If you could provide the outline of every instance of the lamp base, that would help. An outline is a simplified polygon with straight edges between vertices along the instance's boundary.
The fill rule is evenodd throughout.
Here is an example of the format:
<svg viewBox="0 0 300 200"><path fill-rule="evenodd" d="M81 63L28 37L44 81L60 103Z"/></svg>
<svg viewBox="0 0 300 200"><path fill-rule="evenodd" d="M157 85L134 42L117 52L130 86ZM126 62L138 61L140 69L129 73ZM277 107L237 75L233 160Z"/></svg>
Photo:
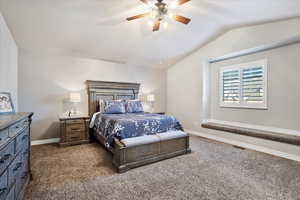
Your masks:
<svg viewBox="0 0 300 200"><path fill-rule="evenodd" d="M71 110L66 113L68 117L69 115L69 117L74 116L81 115L82 113L77 111L76 109L73 109Z"/></svg>

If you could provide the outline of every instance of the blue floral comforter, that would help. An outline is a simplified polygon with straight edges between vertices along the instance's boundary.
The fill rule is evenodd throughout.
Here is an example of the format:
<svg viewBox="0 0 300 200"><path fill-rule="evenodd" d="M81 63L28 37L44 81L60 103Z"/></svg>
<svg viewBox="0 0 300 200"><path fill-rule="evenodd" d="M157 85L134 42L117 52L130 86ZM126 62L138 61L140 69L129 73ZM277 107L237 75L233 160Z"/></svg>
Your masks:
<svg viewBox="0 0 300 200"><path fill-rule="evenodd" d="M94 129L97 133L102 135L105 139L105 144L108 148L112 146L115 137L120 140L128 138L146 135L151 135L164 132L171 130L183 130L181 125L175 117L171 116L157 114L143 113L126 113L124 114L98 114L95 119L94 124Z"/></svg>

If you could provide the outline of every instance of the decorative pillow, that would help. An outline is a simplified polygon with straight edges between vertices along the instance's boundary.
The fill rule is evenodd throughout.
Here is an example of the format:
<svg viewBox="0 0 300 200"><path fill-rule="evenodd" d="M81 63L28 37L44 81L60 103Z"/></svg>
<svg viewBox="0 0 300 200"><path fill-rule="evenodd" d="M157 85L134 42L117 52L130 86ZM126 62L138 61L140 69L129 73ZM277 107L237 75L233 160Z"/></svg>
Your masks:
<svg viewBox="0 0 300 200"><path fill-rule="evenodd" d="M119 114L124 113L126 112L125 107L125 102L121 100L106 100L104 104L103 113L110 114Z"/></svg>
<svg viewBox="0 0 300 200"><path fill-rule="evenodd" d="M143 106L140 100L127 100L126 103L126 112L131 113L145 112L144 111Z"/></svg>

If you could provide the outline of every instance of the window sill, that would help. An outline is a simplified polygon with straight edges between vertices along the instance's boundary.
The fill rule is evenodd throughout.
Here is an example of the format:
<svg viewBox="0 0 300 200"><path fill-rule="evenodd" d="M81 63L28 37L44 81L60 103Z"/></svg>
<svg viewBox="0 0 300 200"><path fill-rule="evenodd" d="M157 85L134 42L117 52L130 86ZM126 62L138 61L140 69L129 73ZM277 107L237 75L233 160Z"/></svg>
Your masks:
<svg viewBox="0 0 300 200"><path fill-rule="evenodd" d="M220 105L221 108L230 108L241 109L245 109L262 110L268 110L268 108L266 104L265 103L261 104L241 104L225 103L221 102Z"/></svg>
<svg viewBox="0 0 300 200"><path fill-rule="evenodd" d="M283 133L267 131L263 130L242 127L231 125L226 125L221 123L211 122L207 121L209 122L206 122L202 123L202 127L205 128L211 129L228 132L234 133L242 135L260 138L274 141L286 143L296 145L300 145L300 136L284 134Z"/></svg>

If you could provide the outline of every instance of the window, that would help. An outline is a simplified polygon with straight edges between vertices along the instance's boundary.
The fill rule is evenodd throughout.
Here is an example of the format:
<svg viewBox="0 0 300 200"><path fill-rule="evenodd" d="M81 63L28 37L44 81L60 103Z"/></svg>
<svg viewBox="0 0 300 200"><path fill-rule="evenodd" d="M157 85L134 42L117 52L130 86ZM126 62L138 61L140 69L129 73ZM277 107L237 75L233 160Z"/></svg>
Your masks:
<svg viewBox="0 0 300 200"><path fill-rule="evenodd" d="M220 106L223 107L249 108L267 109L267 60L262 60L253 62L220 68Z"/></svg>

